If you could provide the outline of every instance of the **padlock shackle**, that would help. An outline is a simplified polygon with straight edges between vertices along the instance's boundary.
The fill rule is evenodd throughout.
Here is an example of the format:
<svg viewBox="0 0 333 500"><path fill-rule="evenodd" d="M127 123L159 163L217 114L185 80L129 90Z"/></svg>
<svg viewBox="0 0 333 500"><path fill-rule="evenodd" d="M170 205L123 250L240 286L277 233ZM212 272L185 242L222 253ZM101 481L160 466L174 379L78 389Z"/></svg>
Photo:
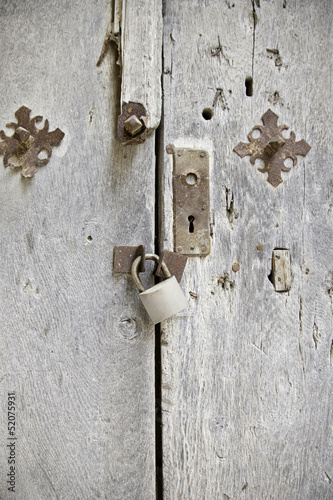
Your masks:
<svg viewBox="0 0 333 500"><path fill-rule="evenodd" d="M140 292L146 291L138 275L138 268L141 261L142 256L138 256L134 261L132 265L131 272L134 282ZM171 274L166 264L162 260L161 268L166 279L171 278ZM159 256L155 254L146 254L145 256L145 260L153 260L157 263L159 263Z"/></svg>

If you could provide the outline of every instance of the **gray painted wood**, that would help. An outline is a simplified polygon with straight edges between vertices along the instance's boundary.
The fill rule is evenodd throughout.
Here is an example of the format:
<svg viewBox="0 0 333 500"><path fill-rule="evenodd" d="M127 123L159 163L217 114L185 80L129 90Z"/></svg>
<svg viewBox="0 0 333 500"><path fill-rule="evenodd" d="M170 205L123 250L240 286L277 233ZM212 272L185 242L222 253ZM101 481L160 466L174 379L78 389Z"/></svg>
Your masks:
<svg viewBox="0 0 333 500"><path fill-rule="evenodd" d="M47 1L3 1L0 5L1 98L0 129L14 119L14 112L22 105L29 106L33 116L40 114L50 121L50 129L61 128L66 134L60 146L54 149L50 164L39 169L34 178L23 180L19 173L0 166L1 231L0 350L0 437L0 497L5 500L87 499L155 499L155 472L154 331L140 303L132 280L127 276L112 274L113 245L145 243L152 251L154 223L154 136L150 136L143 146L125 148L117 142L115 129L119 112L120 81L115 52L109 51L100 68L96 67L111 17L110 2L97 0L91 5L87 2ZM6 402L8 391L15 391L17 404L16 493L7 492L6 477L8 466Z"/></svg>
<svg viewBox="0 0 333 500"><path fill-rule="evenodd" d="M161 79L162 61L162 0L122 0L121 37L121 81L121 102L133 101L144 105L147 111L148 121L147 126L149 130L156 129L160 123L162 104Z"/></svg>
<svg viewBox="0 0 333 500"><path fill-rule="evenodd" d="M164 32L164 148L171 143L178 147L202 147L210 151L212 252L208 258L189 258L182 285L191 303L190 308L162 325L162 385L164 500L271 499L331 499L333 495L332 374L332 192L331 99L332 43L329 35L332 23L332 11L330 1L319 2L284 0L252 1L195 1L180 10L178 0L169 0L165 5ZM247 134L269 107L279 116L279 122L288 124L298 140L303 138L313 147L305 158L299 157L297 166L283 176L283 183L277 188L272 187L250 162L248 157L241 159L232 151L239 141L247 142ZM290 249L292 281L290 292L277 294L269 278L273 248ZM162 195L164 232L160 242L172 250L172 157L165 153ZM246 96L244 80L253 76L253 97ZM207 121L201 117L203 108L212 108L215 116ZM239 272L231 271L234 261L240 264Z"/></svg>

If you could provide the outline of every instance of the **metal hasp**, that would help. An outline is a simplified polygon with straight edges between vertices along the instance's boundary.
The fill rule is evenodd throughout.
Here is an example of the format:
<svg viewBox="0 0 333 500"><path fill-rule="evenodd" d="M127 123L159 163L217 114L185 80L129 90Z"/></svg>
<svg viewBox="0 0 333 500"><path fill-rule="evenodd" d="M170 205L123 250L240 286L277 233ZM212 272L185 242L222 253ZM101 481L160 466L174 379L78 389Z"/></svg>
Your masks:
<svg viewBox="0 0 333 500"><path fill-rule="evenodd" d="M135 259L140 256L141 258L139 269L139 272L145 272L145 253L146 253L144 244L137 246L114 246L113 271L115 273L130 273L132 265Z"/></svg>
<svg viewBox="0 0 333 500"><path fill-rule="evenodd" d="M145 255L146 253L144 244L137 246L114 246L113 271L115 273L131 273L132 264L139 255L141 259L138 272L145 272ZM167 250L161 252L155 274L156 276L161 277L165 276L163 270L165 265L169 269L172 275L176 277L177 281L180 282L187 262L187 257Z"/></svg>
<svg viewBox="0 0 333 500"><path fill-rule="evenodd" d="M188 258L187 256L178 253L167 251L169 250L163 250L160 255L160 259L157 267L155 273L155 275L159 277L163 277L164 275L162 268L163 264L165 264L171 272L176 278L179 283L182 278L186 265Z"/></svg>
<svg viewBox="0 0 333 500"><path fill-rule="evenodd" d="M249 143L239 142L233 150L241 157L250 156L250 161L253 166L256 159L260 159L264 161L265 166L262 168L258 168L259 172L268 174L267 180L272 186L276 187L283 182L280 171L289 172L291 168L286 167L284 163L286 159L291 158L294 168L297 163L297 155L305 156L311 148L305 140L295 141L296 137L295 133L291 131L289 139L282 136L282 131L290 128L286 125L277 126L278 117L275 113L268 109L262 117L263 126L259 125L255 125L248 135ZM260 134L259 137L253 138L253 132L256 131Z"/></svg>
<svg viewBox="0 0 333 500"><path fill-rule="evenodd" d="M0 131L0 155L4 155L3 162L5 167L9 166L13 168L21 168L21 175L24 177L32 177L40 166L44 166L49 163L52 153L52 147L60 144L65 134L59 128L49 133L49 123L46 119L42 129L37 129L36 124L43 120L43 116L37 116L30 118L31 110L23 105L14 113L18 123L10 123L5 126L15 129L13 136L7 137L3 130ZM9 159L13 157L17 157L17 164L12 164ZM40 152L45 152L47 158L39 158Z"/></svg>
<svg viewBox="0 0 333 500"><path fill-rule="evenodd" d="M169 145L166 152L173 155L173 204L174 226L174 246L175 252L191 256L207 256L210 252L209 198L209 156L208 152L204 150L184 148L179 148Z"/></svg>

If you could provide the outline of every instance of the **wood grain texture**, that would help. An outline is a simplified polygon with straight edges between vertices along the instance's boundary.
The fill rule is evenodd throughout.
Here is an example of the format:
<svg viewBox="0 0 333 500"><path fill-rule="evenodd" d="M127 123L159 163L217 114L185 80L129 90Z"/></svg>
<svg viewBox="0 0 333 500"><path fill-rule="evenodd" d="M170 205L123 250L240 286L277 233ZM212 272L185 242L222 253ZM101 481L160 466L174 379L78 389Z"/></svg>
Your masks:
<svg viewBox="0 0 333 500"><path fill-rule="evenodd" d="M162 326L162 382L164 499L169 500L184 498L194 500L237 499L294 500L331 499L333 494L332 425L332 190L331 99L332 41L329 35L333 23L330 1L196 1L179 10L179 1L169 0L165 5L164 32L164 146L205 148L210 151L212 251L210 257L189 259L182 283L191 303L190 308ZM313 149L288 173L282 173L283 183L275 189L247 158L240 159L232 150L239 141L246 141L248 133L268 108L279 114L279 122L288 124L298 140L305 139ZM173 245L172 224L172 158L165 153L161 197L164 232L160 243L171 250ZM276 293L269 278L273 248L289 248L291 257L292 285L288 293ZM253 77L253 97L246 96L245 79ZM204 108L211 108L215 114L210 121L201 117ZM232 272L233 263L239 263L239 272Z"/></svg>
<svg viewBox="0 0 333 500"><path fill-rule="evenodd" d="M99 0L93 2L43 1L0 1L0 49L2 66L0 128L14 119L14 111L23 104L32 109L32 116L40 114L49 120L51 129L60 127L66 135L47 166L38 170L33 179L22 179L19 173L0 166L1 231L0 350L0 472L0 499L36 500L63 499L155 499L155 472L154 331L146 316L133 283L128 276L112 274L113 245L145 243L152 251L154 222L154 135L150 136L141 148L120 146L115 136L120 97L119 78L115 54L108 53L100 67L96 66L111 15L110 2ZM17 404L16 495L7 491L7 427L6 404L8 391L16 391Z"/></svg>
<svg viewBox="0 0 333 500"><path fill-rule="evenodd" d="M147 129L151 130L156 129L160 124L162 104L161 79L162 69L162 0L122 0L121 61L122 72L121 79L121 102L136 102L144 105L147 111L148 117Z"/></svg>

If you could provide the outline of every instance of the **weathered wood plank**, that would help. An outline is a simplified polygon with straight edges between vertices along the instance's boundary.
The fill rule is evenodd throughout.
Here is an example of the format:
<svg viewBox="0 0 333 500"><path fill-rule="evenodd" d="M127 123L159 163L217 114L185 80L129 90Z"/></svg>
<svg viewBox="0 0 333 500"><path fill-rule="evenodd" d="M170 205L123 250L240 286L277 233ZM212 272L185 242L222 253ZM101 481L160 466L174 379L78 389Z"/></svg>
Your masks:
<svg viewBox="0 0 333 500"><path fill-rule="evenodd" d="M332 229L331 118L329 110L332 89L329 75L332 70L330 28L332 21L330 2L282 1L194 2L185 9L179 9L179 1L169 0L165 6L164 51L164 147L171 142L177 147L201 147L210 150L212 249L210 257L189 259L182 284L191 301L191 308L162 326L162 382L164 498L213 499L328 499L332 498L332 311ZM279 115L279 124L287 123L296 134L297 140L304 138L313 148L305 158L299 157L297 166L288 173L282 173L283 182L275 189L246 157L241 159L232 151L239 141L247 141L247 134L269 107ZM273 248L289 248L291 257L292 283L289 293L277 293L269 279ZM173 243L172 226L171 157L165 153L162 197L164 230L163 243L171 249ZM253 97L246 95L245 80L249 77L253 78ZM215 115L209 120L203 120L203 108L211 108ZM237 261L240 270L231 270Z"/></svg>
<svg viewBox="0 0 333 500"><path fill-rule="evenodd" d="M111 15L110 2L96 0L93 7L88 2L24 1L1 1L0 32L0 49L3 74L0 84L1 94L0 127L13 120L16 109L23 104L32 109L32 116L40 114L49 119L51 130L59 126L66 134L60 146L54 149L50 164L38 170L33 179L22 179L19 173L0 167L1 230L0 351L0 437L0 497L24 500L65 499L155 499L155 464L154 341L153 330L145 315L130 277L112 275L113 246L118 244L153 244L154 212L154 136L149 137L142 147L124 147L118 143L115 132L119 107L119 77L114 54L107 54L100 68L96 66ZM7 491L6 476L8 471L7 426L6 404L8 391L15 391L17 404L16 495Z"/></svg>
<svg viewBox="0 0 333 500"><path fill-rule="evenodd" d="M159 125L161 117L162 101L161 83L162 61L162 0L123 0L122 4L121 39L121 102L133 101L144 105L147 111L148 117L147 126L149 130L156 129Z"/></svg>

